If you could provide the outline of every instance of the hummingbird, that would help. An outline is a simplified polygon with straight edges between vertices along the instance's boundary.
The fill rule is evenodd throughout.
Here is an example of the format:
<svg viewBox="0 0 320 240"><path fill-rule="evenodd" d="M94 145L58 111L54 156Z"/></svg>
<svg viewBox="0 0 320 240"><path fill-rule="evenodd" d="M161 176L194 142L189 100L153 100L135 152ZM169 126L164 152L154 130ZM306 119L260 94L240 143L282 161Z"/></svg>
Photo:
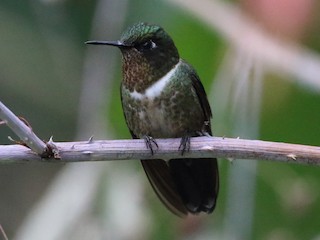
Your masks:
<svg viewBox="0 0 320 240"><path fill-rule="evenodd" d="M179 150L183 154L190 149L190 138L200 136L212 136L210 121L212 114L205 90L194 68L186 62L180 58L178 51L172 39L161 26L140 22L128 28L118 41L87 41L86 44L115 46L120 49L122 56L122 67L123 79L120 89L122 106L126 122L133 139L144 139L152 155L158 147L156 138L181 138ZM164 205L174 214L181 217L202 212L210 213L215 209L219 188L219 178L217 158L184 158L165 160L159 159L141 160L142 165L152 187L156 194Z"/></svg>

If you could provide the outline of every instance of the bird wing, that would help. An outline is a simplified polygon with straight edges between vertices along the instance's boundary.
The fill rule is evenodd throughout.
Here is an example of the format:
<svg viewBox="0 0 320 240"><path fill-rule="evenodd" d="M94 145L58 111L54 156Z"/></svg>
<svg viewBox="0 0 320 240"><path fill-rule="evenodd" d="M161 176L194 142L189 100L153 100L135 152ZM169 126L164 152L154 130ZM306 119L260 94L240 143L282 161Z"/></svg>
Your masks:
<svg viewBox="0 0 320 240"><path fill-rule="evenodd" d="M181 198L188 211L194 214L201 212L211 213L214 209L216 205L216 201L219 190L219 178L218 167L216 158L208 158L204 159L200 158L194 159L171 159L168 163L170 169L170 173ZM192 66L186 63L182 66L188 71L188 80L191 80L192 87L197 96L198 101L201 107L203 115L204 123L203 128L198 130L212 135L210 121L212 114L205 90L198 76Z"/></svg>
<svg viewBox="0 0 320 240"><path fill-rule="evenodd" d="M212 135L211 128L210 120L212 116L212 112L207 97L205 90L198 76L195 71L192 71L190 75L190 76L192 83L193 88L194 88L201 106L203 113L204 113L205 121L208 121L208 123L205 130L211 135Z"/></svg>

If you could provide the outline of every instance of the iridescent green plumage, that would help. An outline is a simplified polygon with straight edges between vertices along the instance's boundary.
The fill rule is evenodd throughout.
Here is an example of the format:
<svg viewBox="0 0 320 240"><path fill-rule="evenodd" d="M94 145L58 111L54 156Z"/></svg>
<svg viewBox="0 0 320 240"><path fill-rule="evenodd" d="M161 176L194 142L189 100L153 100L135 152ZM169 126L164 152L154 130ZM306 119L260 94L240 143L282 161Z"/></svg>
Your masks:
<svg viewBox="0 0 320 240"><path fill-rule="evenodd" d="M171 38L167 35L163 36L163 31L161 27L156 25L151 25L144 23L140 22L130 27L125 31L123 33L120 39L122 43L131 45L138 42L142 42L145 38L146 39L152 38L158 34L156 33L161 33L161 36L158 36L163 38L164 37L168 39Z"/></svg>
<svg viewBox="0 0 320 240"><path fill-rule="evenodd" d="M121 87L121 97L123 109L127 124L133 138L145 138L151 150L153 145L149 139L181 137L182 154L188 147L190 137L211 134L210 120L212 115L205 91L194 69L180 58L177 50L171 38L160 26L143 23L139 23L126 30L118 42L103 42L91 41L92 44L103 44L116 46L120 48L123 58L123 81ZM202 212L210 213L214 210L219 189L219 178L217 160L213 158L203 159L171 159L167 162L163 160L142 160L143 167L154 190L162 202L174 213L180 216Z"/></svg>

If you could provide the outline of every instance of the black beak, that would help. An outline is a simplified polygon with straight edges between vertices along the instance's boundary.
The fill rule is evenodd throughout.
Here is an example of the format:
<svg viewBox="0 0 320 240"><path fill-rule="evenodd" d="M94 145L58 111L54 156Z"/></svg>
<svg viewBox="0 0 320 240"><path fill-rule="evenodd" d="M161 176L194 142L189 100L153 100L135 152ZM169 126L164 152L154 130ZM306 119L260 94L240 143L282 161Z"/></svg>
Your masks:
<svg viewBox="0 0 320 240"><path fill-rule="evenodd" d="M119 41L98 41L92 40L94 41L86 41L85 44L100 45L104 45L115 46L121 48L132 47L129 45L127 45Z"/></svg>

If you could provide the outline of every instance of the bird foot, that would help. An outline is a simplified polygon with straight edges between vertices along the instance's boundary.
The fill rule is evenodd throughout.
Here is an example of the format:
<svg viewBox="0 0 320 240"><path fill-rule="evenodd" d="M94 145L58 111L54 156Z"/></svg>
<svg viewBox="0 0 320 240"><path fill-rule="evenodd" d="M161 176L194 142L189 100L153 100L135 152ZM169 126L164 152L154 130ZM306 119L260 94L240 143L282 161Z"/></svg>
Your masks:
<svg viewBox="0 0 320 240"><path fill-rule="evenodd" d="M179 146L178 150L181 151L181 155L183 156L186 151L187 153L190 149L190 136L187 135L187 136L182 137L180 142L180 146Z"/></svg>
<svg viewBox="0 0 320 240"><path fill-rule="evenodd" d="M154 148L155 146L157 150L159 148L157 143L155 139L153 137L146 135L142 138L144 138L145 142L147 148L150 149L151 153L152 156L154 153Z"/></svg>

